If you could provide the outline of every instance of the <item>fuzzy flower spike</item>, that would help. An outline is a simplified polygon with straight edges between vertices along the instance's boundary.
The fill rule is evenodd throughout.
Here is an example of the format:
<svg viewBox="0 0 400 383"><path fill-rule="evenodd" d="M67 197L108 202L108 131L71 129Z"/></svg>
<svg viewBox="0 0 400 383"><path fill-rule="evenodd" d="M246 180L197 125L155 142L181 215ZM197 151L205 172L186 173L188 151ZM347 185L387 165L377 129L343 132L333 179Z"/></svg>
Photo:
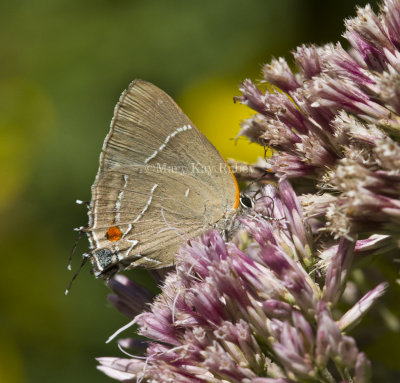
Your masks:
<svg viewBox="0 0 400 383"><path fill-rule="evenodd" d="M304 220L300 204L288 181L281 180L278 188L267 184L262 190L262 198L258 198L254 214L240 219L244 228L237 236L235 242L225 243L217 231L212 231L182 248L176 259L176 271L168 275L162 287L162 292L151 305L149 311L138 314L137 302L131 298L138 295L137 287L119 276L111 285L115 292L111 301L139 326L139 334L149 339L146 351L143 356L127 358L104 357L98 359L101 371L120 381L165 382L261 383L306 382L368 382L369 362L364 353L360 352L353 338L343 333L344 329L359 321L361 317L385 290L385 284L377 286L341 318L334 318L332 312L342 295L353 255L354 244L344 238L339 244L324 278L312 273L316 257L309 228ZM136 343L133 339L122 339L119 344L125 348Z"/></svg>
<svg viewBox="0 0 400 383"><path fill-rule="evenodd" d="M400 2L396 0L385 0L380 8L380 12L377 16L369 5L358 9L356 17L345 21L346 29L344 36L353 48L347 52L339 43L322 46L300 46L293 54L297 73L291 70L285 59L274 60L263 68L264 80L273 85L274 91L262 92L248 79L241 86L242 96L237 99L255 110L257 114L243 122L240 134L246 136L252 141L265 145L277 151L261 168L268 171L269 178L288 177L312 193L319 191L320 198L314 195L312 203L306 198L306 215L313 215L317 209L326 223L325 229L337 237L349 236L351 232L367 235L373 234L390 235L395 245L399 244L400 236L400 15ZM321 193L328 193L332 200L326 205L327 197Z"/></svg>

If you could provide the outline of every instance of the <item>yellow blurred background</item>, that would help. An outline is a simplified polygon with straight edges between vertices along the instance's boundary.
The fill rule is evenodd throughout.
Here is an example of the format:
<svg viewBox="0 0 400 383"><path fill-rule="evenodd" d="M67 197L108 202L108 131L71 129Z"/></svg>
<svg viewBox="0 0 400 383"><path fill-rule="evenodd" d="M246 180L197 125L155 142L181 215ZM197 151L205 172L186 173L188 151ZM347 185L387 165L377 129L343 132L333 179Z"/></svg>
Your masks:
<svg viewBox="0 0 400 383"><path fill-rule="evenodd" d="M301 43L336 41L343 30L343 18L354 14L354 5L367 3L345 0L307 1L285 0L170 0L26 1L4 0L0 4L0 212L1 220L0 241L2 262L0 284L0 383L107 382L111 380L95 370L97 356L121 355L115 344L106 345L104 340L127 320L106 302L107 289L102 281L93 279L86 267L75 283L68 298L63 295L72 274L66 270L68 256L76 237L73 228L87 224L86 208L75 204L75 199L90 200L90 188L97 170L99 153L119 95L135 77L155 83L171 95L225 157L252 162L264 153L261 148L242 139L234 141L240 120L252 114L243 106L232 102L233 97L239 94L238 85L246 77L258 79L261 65L273 56L286 55ZM77 268L88 243L83 238L78 247L73 269Z"/></svg>

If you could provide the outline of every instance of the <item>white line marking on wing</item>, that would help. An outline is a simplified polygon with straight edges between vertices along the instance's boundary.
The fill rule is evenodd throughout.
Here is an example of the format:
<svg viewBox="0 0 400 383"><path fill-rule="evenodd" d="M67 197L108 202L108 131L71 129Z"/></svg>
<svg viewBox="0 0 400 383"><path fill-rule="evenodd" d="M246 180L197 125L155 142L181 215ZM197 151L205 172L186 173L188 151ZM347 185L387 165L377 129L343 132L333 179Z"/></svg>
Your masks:
<svg viewBox="0 0 400 383"><path fill-rule="evenodd" d="M123 174L124 182L124 184L118 195L115 205L116 216L115 217L115 224L118 224L120 220L120 211L121 203L124 193L124 191L127 185L128 179L128 175Z"/></svg>
<svg viewBox="0 0 400 383"><path fill-rule="evenodd" d="M144 160L144 164L145 162L146 164L152 159L156 157L158 153L162 151L165 148L169 141L179 133L192 129L191 125L185 125L182 127L180 127L175 130L175 131L168 135L164 141L160 146L160 147L153 152L149 157Z"/></svg>

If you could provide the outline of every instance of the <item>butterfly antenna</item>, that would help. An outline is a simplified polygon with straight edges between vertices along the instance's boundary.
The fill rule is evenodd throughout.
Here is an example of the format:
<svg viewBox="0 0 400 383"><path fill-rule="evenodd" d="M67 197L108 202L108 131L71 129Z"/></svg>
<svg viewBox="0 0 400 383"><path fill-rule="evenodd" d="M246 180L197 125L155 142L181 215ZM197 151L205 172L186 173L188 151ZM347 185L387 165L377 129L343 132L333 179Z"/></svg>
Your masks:
<svg viewBox="0 0 400 383"><path fill-rule="evenodd" d="M65 292L65 295L69 295L68 294L74 281L77 277L82 269L86 263L89 257L89 255L87 254L83 254L83 259L80 266L73 276Z"/></svg>

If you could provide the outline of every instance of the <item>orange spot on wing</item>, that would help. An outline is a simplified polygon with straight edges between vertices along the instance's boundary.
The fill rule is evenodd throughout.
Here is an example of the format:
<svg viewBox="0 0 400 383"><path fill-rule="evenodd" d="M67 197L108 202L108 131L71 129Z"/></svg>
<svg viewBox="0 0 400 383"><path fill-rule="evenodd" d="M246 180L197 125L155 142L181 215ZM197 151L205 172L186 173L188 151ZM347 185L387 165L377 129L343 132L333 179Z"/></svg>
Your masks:
<svg viewBox="0 0 400 383"><path fill-rule="evenodd" d="M121 230L116 226L112 226L107 230L106 235L107 239L112 242L116 242L116 241L120 240L123 234Z"/></svg>
<svg viewBox="0 0 400 383"><path fill-rule="evenodd" d="M234 209L236 209L239 207L240 201L240 192L237 180L235 176L227 162L224 160L234 181L236 194L235 195L235 200Z"/></svg>

